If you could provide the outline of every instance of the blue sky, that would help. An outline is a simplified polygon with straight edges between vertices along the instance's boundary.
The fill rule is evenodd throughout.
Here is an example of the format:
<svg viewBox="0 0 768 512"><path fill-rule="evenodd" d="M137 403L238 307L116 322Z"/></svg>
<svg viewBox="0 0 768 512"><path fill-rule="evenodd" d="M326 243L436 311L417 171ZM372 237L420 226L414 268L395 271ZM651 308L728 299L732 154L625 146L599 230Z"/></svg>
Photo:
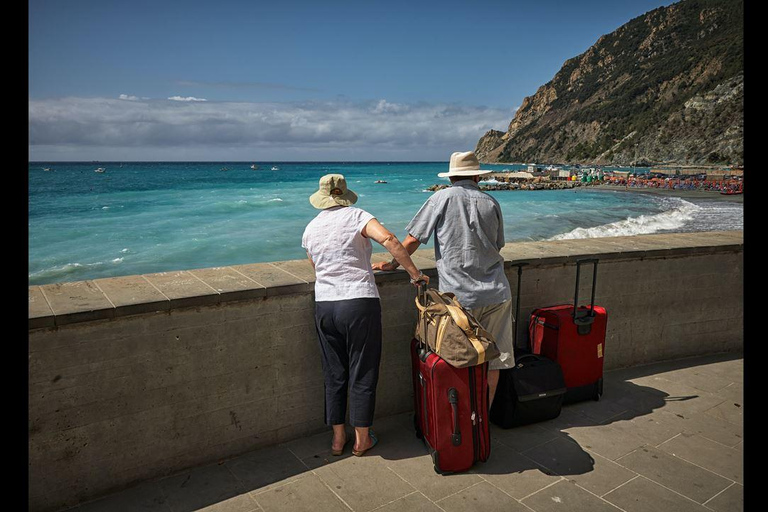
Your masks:
<svg viewBox="0 0 768 512"><path fill-rule="evenodd" d="M43 160L446 160L452 151L473 149L480 136L491 128L505 130L522 101L554 76L566 60L585 51L599 38L641 14L673 2L644 0L541 1L291 1L195 1L29 0L29 159Z"/></svg>

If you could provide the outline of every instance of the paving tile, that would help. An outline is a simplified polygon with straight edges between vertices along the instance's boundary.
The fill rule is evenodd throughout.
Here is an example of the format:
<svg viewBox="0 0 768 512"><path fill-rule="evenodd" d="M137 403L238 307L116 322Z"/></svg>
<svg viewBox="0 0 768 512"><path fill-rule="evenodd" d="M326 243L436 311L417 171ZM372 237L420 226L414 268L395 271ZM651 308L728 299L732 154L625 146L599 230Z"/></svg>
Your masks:
<svg viewBox="0 0 768 512"><path fill-rule="evenodd" d="M314 470L315 474L345 502L356 512L366 512L411 493L416 489L397 475L385 465L382 458L372 453L363 457L350 457Z"/></svg>
<svg viewBox="0 0 768 512"><path fill-rule="evenodd" d="M272 264L281 269L309 283L314 283L316 278L315 270L307 258L302 260L294 260L274 262Z"/></svg>
<svg viewBox="0 0 768 512"><path fill-rule="evenodd" d="M659 449L687 461L702 467L714 473L743 485L743 452L717 443L699 435L693 435L684 433L658 446Z"/></svg>
<svg viewBox="0 0 768 512"><path fill-rule="evenodd" d="M114 307L100 289L91 280L83 281L51 284L39 286L55 316L57 325L106 318L111 318L114 314Z"/></svg>
<svg viewBox="0 0 768 512"><path fill-rule="evenodd" d="M728 401L741 404L743 405L744 393L743 386L743 382L734 382L727 387L720 390L717 393L718 396Z"/></svg>
<svg viewBox="0 0 768 512"><path fill-rule="evenodd" d="M76 508L77 512L132 512L136 511L157 512L170 512L171 509L167 502L167 498L160 487L156 482L149 482L137 486L111 495L104 498L81 505Z"/></svg>
<svg viewBox="0 0 768 512"><path fill-rule="evenodd" d="M28 311L29 329L49 327L53 327L55 324L53 311L48 304L40 287L38 286L30 286L28 294Z"/></svg>
<svg viewBox="0 0 768 512"><path fill-rule="evenodd" d="M520 499L562 479L559 475L555 475L529 458L504 445L492 445L491 455L486 463L476 466L470 471L516 499Z"/></svg>
<svg viewBox="0 0 768 512"><path fill-rule="evenodd" d="M416 438L414 434L404 429L383 431L380 424L377 430L379 437L379 444L376 448L376 454L381 457L384 465L401 478L433 501L437 500L482 481L480 477L469 472L447 475L441 475L435 472L433 462L422 441ZM480 467L486 465L481 463Z"/></svg>
<svg viewBox="0 0 768 512"><path fill-rule="evenodd" d="M144 277L170 300L170 308L185 307L190 307L219 304L220 298L220 293L201 281L188 271L178 271L176 272L163 272L147 274Z"/></svg>
<svg viewBox="0 0 768 512"><path fill-rule="evenodd" d="M638 414L648 414L661 409L666 405L665 399L669 394L657 389L639 385L632 382L622 381L603 385L611 390L611 394L607 394L604 398L613 402L619 407L624 408L628 411L634 411Z"/></svg>
<svg viewBox="0 0 768 512"><path fill-rule="evenodd" d="M709 510L705 507L658 484L640 476L635 479L603 496L605 500L615 505L626 512L659 512L663 511L688 512L703 512Z"/></svg>
<svg viewBox="0 0 768 512"><path fill-rule="evenodd" d="M731 380L733 382L743 382L744 364L743 359L738 355L733 355L730 360L720 361L715 361L705 365L702 365L698 368L701 372Z"/></svg>
<svg viewBox="0 0 768 512"><path fill-rule="evenodd" d="M246 490L225 465L216 464L198 468L160 480L159 484L162 490L167 497L167 503L173 512L186 512L193 510L211 512L250 512L258 508L256 503L249 495Z"/></svg>
<svg viewBox="0 0 768 512"><path fill-rule="evenodd" d="M549 442L522 452L527 457L549 470L554 474L563 476L578 475L590 472L594 467L594 460L591 454L586 451L574 440L567 436L563 436Z"/></svg>
<svg viewBox="0 0 768 512"><path fill-rule="evenodd" d="M592 471L586 472L581 474L569 475L566 478L592 493L600 496L619 486L635 477L635 473L610 460L603 457L595 453L590 453L594 461L594 465Z"/></svg>
<svg viewBox="0 0 768 512"><path fill-rule="evenodd" d="M628 412L621 415L606 422L605 424L610 424L615 430L625 432L632 435L635 435L641 439L647 444L654 446L668 440L681 433L684 429L683 425L684 420L672 414L662 412L662 411L652 413L639 415L633 412Z"/></svg>
<svg viewBox="0 0 768 512"><path fill-rule="evenodd" d="M376 512L441 512L441 509L421 493L415 492L376 509Z"/></svg>
<svg viewBox="0 0 768 512"><path fill-rule="evenodd" d="M706 414L714 418L724 420L739 425L743 425L743 409L741 403L732 401L725 401L716 406L713 407L706 410Z"/></svg>
<svg viewBox="0 0 768 512"><path fill-rule="evenodd" d="M309 475L308 477L297 480L254 496L255 500L264 512L277 511L337 512L349 512L349 508L315 475Z"/></svg>
<svg viewBox="0 0 768 512"><path fill-rule="evenodd" d="M559 511L568 512L579 511L602 512L621 512L618 508L589 492L566 480L563 480L521 501L536 512L554 512Z"/></svg>
<svg viewBox="0 0 768 512"><path fill-rule="evenodd" d="M416 437L412 427L406 428L407 422L412 422L405 417L413 417L409 414L376 419L372 429L377 435L379 442L375 449L375 454L384 459L423 456L426 452L423 443ZM334 463L351 456L351 452L354 441L354 431L351 427L347 427L348 442L341 456L332 456L330 446L332 435L331 429L309 437L297 439L284 444L284 446L301 459L304 464L312 470L328 464Z"/></svg>
<svg viewBox="0 0 768 512"><path fill-rule="evenodd" d="M598 401L590 400L576 403L571 405L577 411L592 419L596 423L602 423L609 419L621 414L627 411L628 407L627 405L619 402L618 399L612 399L609 397L605 397Z"/></svg>
<svg viewBox="0 0 768 512"><path fill-rule="evenodd" d="M432 460L428 454L422 456L391 461L387 461L387 467L413 487L433 501L441 499L458 491L469 487L482 481L481 477L470 472L442 475L435 472ZM481 462L478 466L485 466Z"/></svg>
<svg viewBox="0 0 768 512"><path fill-rule="evenodd" d="M105 294L115 307L115 316L137 314L169 310L171 301L149 282L144 276L138 275L99 279L92 281Z"/></svg>
<svg viewBox="0 0 768 512"><path fill-rule="evenodd" d="M592 419L579 412L577 407L573 407L577 404L573 404L563 407L559 416L551 420L535 424L541 428L551 432L563 433L573 428L593 426L597 423Z"/></svg>
<svg viewBox="0 0 768 512"><path fill-rule="evenodd" d="M649 479L702 504L731 485L731 481L717 475L665 452L649 446L645 446L623 457L617 459L617 463Z"/></svg>
<svg viewBox="0 0 768 512"><path fill-rule="evenodd" d="M665 393L663 409L667 412L686 414L691 414L705 411L722 403L723 399L713 394L676 382L654 376L640 378L631 382L656 389Z"/></svg>
<svg viewBox="0 0 768 512"><path fill-rule="evenodd" d="M699 434L709 439L728 446L734 447L743 441L743 425L730 422L710 414L705 413L698 413L688 416L684 416L684 432L692 434Z"/></svg>
<svg viewBox="0 0 768 512"><path fill-rule="evenodd" d="M706 503L706 506L718 512L741 512L744 508L744 501L743 486L739 484L733 484L733 485Z"/></svg>
<svg viewBox="0 0 768 512"><path fill-rule="evenodd" d="M712 393L717 393L721 390L732 384L732 380L724 377L712 374L703 370L698 367L693 367L689 368L685 368L663 374L659 377L704 391Z"/></svg>
<svg viewBox="0 0 768 512"><path fill-rule="evenodd" d="M477 511L482 511L529 512L526 507L497 488L486 482L482 482L478 484L435 503L446 512Z"/></svg>
<svg viewBox="0 0 768 512"><path fill-rule="evenodd" d="M280 446L263 448L226 461L225 465L232 474L238 479L244 490L250 492L253 496L279 485L307 476L310 472L304 464L286 448Z"/></svg>
<svg viewBox="0 0 768 512"><path fill-rule="evenodd" d="M596 453L613 461L647 443L632 431L610 425L593 425L567 427L563 430L584 450Z"/></svg>
<svg viewBox="0 0 768 512"><path fill-rule="evenodd" d="M307 281L299 278L270 263L255 263L253 264L241 265L233 266L232 268L254 281L266 287L266 292L267 296L271 296L283 294L298 293L310 291L310 287Z"/></svg>
<svg viewBox="0 0 768 512"><path fill-rule="evenodd" d="M215 290L221 294L221 301L244 300L266 296L266 288L262 285L248 278L231 267L216 267L212 268L190 270L189 272Z"/></svg>
<svg viewBox="0 0 768 512"><path fill-rule="evenodd" d="M548 422L543 423L528 425L507 429L503 429L491 424L492 449L494 449L496 441L519 452L542 444L558 437L561 434L555 430L542 428L541 425Z"/></svg>
<svg viewBox="0 0 768 512"><path fill-rule="evenodd" d="M281 444L280 446L287 449L298 459L302 459L315 456L325 456L330 455L333 434L329 426L326 430L314 435L304 437L292 440ZM347 430L347 439L351 441L354 435L350 426ZM349 452L351 449L349 443L345 449Z"/></svg>

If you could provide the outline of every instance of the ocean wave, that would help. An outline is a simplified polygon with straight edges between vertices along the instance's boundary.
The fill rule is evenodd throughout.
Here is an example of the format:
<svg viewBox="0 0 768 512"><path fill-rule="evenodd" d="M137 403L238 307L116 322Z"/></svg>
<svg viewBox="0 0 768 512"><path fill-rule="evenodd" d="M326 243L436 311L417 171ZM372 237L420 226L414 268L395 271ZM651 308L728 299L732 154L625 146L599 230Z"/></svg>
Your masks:
<svg viewBox="0 0 768 512"><path fill-rule="evenodd" d="M120 263L125 259L122 257L118 258L115 258L110 261L113 263Z"/></svg>
<svg viewBox="0 0 768 512"><path fill-rule="evenodd" d="M279 198L274 198L272 199L271 199L267 202L283 202L283 199Z"/></svg>
<svg viewBox="0 0 768 512"><path fill-rule="evenodd" d="M28 278L30 279L43 280L41 279L51 280L51 282L55 282L55 280L61 280L72 274L78 273L88 269L98 267L103 265L103 262L99 262L83 264L75 262L47 268L37 271L28 273Z"/></svg>
<svg viewBox="0 0 768 512"><path fill-rule="evenodd" d="M625 219L607 224L588 228L577 228L569 232L553 236L547 240L577 239L622 236L627 236L656 233L660 231L675 230L682 228L685 224L693 219L695 214L702 210L700 206L678 198L667 198L661 203L673 208L654 215L642 215Z"/></svg>

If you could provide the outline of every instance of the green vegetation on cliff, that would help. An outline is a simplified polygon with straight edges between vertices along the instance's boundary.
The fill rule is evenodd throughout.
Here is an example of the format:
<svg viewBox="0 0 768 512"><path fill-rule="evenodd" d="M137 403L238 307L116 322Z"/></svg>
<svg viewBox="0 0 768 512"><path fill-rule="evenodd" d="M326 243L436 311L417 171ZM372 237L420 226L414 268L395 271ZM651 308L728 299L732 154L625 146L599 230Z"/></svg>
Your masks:
<svg viewBox="0 0 768 512"><path fill-rule="evenodd" d="M504 135L488 134L478 144L479 157L487 161L538 161L628 163L638 158L683 163L741 163L743 150L743 3L736 0L684 0L667 7L658 8L630 21L612 33L602 37L585 53L565 62L560 71L532 97L526 98Z"/></svg>

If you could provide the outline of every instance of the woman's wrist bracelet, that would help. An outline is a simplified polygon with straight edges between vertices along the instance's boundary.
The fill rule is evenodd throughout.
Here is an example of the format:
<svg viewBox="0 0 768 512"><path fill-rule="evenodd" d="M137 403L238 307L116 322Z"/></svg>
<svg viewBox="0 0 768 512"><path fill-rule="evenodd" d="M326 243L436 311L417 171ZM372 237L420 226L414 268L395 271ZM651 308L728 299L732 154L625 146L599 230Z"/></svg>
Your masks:
<svg viewBox="0 0 768 512"><path fill-rule="evenodd" d="M411 278L410 281L411 284L415 284L416 282L421 281L424 276L423 272L420 271L418 276L415 278Z"/></svg>

